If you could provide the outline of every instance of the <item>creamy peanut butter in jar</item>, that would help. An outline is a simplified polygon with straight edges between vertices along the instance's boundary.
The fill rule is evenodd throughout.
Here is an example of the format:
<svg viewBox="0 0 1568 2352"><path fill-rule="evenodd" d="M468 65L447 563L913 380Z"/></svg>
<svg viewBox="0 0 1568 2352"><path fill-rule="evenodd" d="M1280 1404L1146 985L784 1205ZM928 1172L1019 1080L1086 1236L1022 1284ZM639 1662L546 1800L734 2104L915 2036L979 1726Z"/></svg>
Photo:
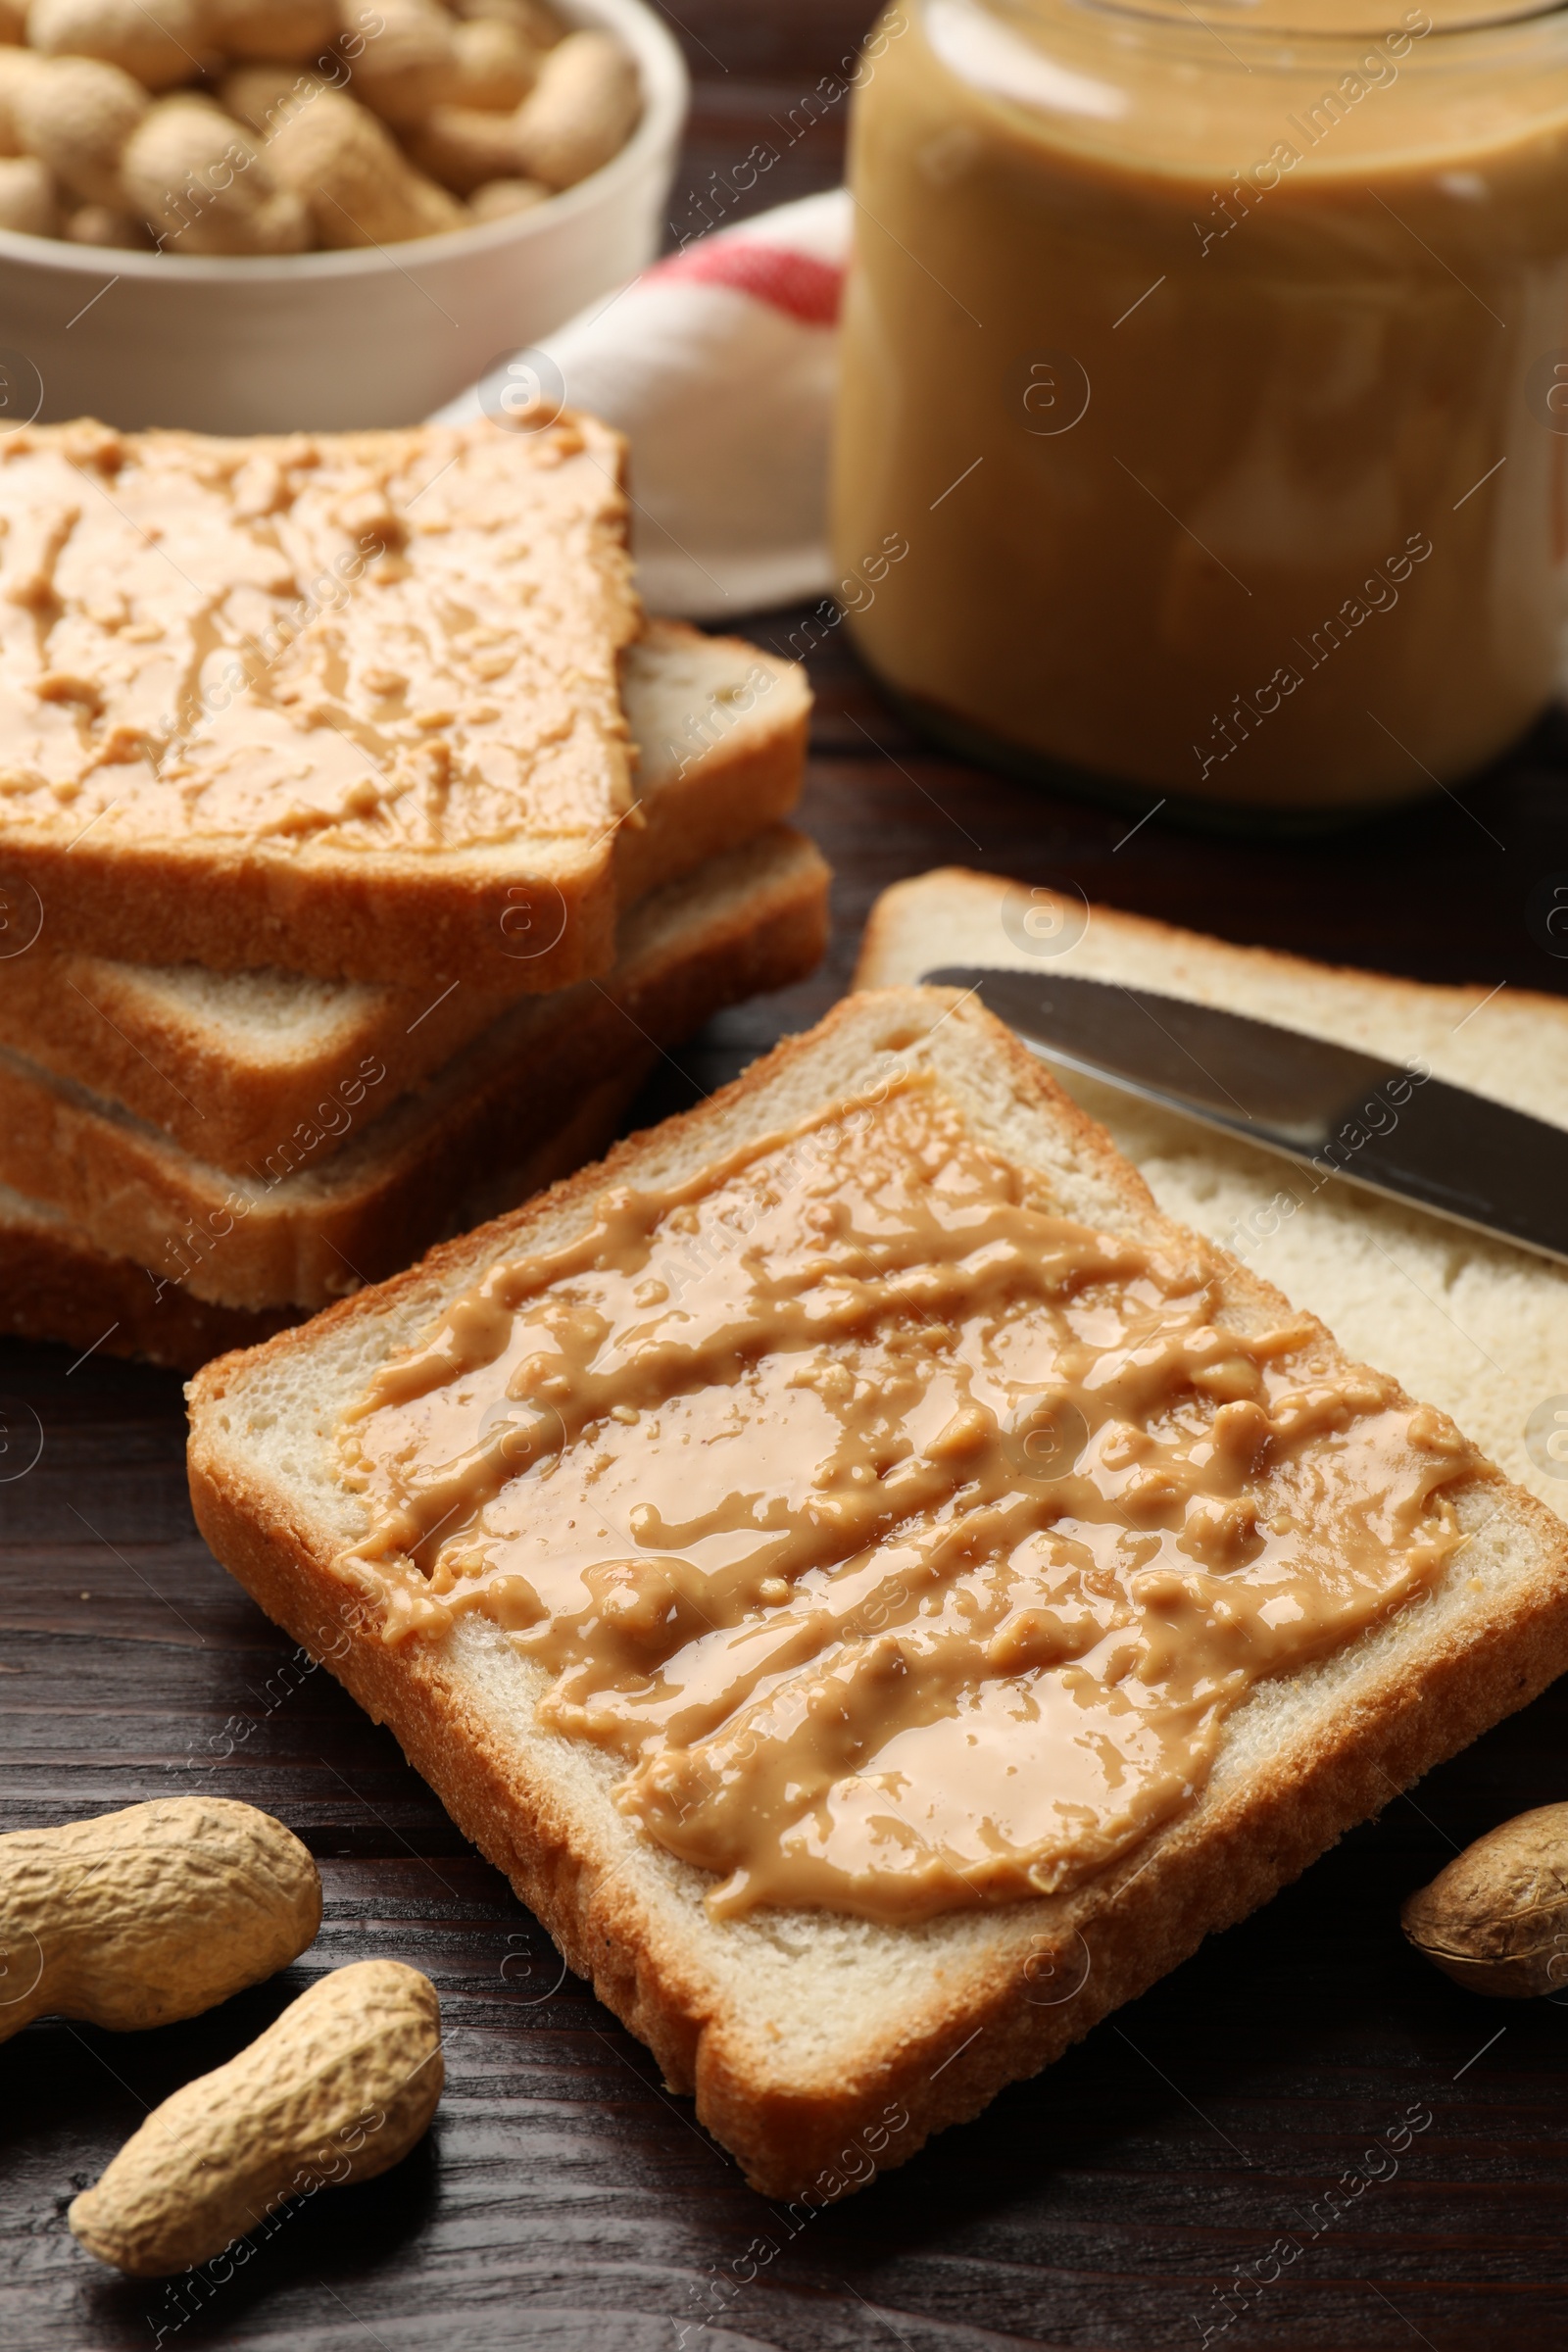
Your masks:
<svg viewBox="0 0 1568 2352"><path fill-rule="evenodd" d="M1400 802L1473 774L1530 725L1555 690L1568 583L1568 12L1441 0L899 0L872 36L858 92L852 165L858 257L847 309L834 503L838 565L858 576L868 551L907 543L851 617L858 645L883 682L939 735L980 758L1144 807L1162 796L1193 812L1298 827Z"/></svg>

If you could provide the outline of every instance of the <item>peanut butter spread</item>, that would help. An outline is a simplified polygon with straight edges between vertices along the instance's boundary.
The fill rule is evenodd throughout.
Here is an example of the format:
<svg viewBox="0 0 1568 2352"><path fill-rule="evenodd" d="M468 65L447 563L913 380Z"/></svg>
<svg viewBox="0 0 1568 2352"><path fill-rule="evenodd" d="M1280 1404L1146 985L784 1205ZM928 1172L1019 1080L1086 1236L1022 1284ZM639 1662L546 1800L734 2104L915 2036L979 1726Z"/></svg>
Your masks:
<svg viewBox="0 0 1568 2352"><path fill-rule="evenodd" d="M600 836L629 808L628 757L617 690L616 654L634 631L614 437L590 421L565 418L533 435L486 425L230 442L175 432L122 435L92 424L25 429L0 439L0 833L40 826L105 841L213 837L352 851L463 849L536 834Z"/></svg>
<svg viewBox="0 0 1568 2352"><path fill-rule="evenodd" d="M540 1720L625 1761L616 1800L653 1840L718 1878L707 1900L717 1916L763 1904L827 1908L894 1922L1071 1887L1173 1814L1203 1785L1226 1718L1257 1682L1322 1656L1429 1590L1460 1539L1446 1490L1479 1466L1451 1423L1332 1353L1319 1327L1302 1319L1243 1331L1226 1317L1223 1267L1196 1237L1162 1249L1063 1218L1043 1180L977 1140L951 1093L917 1072L873 1110L846 1104L662 1190L607 1189L580 1240L493 1267L413 1349L380 1369L339 1437L371 1532L336 1565L384 1606L386 1639L443 1634L463 1611L483 1611L553 1677Z"/></svg>

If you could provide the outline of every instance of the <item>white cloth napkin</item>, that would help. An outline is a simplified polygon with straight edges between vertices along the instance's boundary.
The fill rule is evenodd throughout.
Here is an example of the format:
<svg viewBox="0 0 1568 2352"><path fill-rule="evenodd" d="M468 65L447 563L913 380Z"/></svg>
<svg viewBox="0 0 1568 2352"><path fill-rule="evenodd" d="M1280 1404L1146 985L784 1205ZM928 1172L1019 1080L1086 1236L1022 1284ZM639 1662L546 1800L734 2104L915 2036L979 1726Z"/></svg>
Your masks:
<svg viewBox="0 0 1568 2352"><path fill-rule="evenodd" d="M624 432L630 440L633 541L643 598L651 611L712 620L820 595L832 579L826 525L828 449L837 361L837 323L851 231L850 198L839 189L790 204L691 243L527 352L504 362L437 416L442 422L487 414L505 422L532 398L588 410Z"/></svg>

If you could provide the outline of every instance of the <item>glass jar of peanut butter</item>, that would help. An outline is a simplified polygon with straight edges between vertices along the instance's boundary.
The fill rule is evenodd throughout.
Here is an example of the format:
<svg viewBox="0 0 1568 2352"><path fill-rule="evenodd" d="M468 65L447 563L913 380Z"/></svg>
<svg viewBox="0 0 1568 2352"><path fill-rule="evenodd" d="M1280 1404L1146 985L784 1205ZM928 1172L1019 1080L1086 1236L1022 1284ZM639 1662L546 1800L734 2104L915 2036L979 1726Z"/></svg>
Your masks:
<svg viewBox="0 0 1568 2352"><path fill-rule="evenodd" d="M834 496L836 554L846 579L877 583L850 600L857 641L882 682L937 735L973 757L1140 807L1304 830L1470 777L1522 732L1553 696L1568 590L1568 11L1451 0L898 0L871 37L858 94L852 164L858 260L848 300Z"/></svg>

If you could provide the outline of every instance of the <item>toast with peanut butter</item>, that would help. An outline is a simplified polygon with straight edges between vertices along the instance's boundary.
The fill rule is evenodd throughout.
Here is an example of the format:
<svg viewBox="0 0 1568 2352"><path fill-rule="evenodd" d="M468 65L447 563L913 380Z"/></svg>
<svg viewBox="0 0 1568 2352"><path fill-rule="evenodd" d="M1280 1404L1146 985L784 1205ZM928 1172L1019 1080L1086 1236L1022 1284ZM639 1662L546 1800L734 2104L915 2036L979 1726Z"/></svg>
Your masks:
<svg viewBox="0 0 1568 2352"><path fill-rule="evenodd" d="M191 1496L218 1558L394 1733L452 1813L765 2194L827 2201L1033 2071L1296 1875L1344 1831L1541 1689L1568 1663L1568 1531L1438 1412L1344 1353L1322 1325L1223 1250L1161 1214L1140 1175L1005 1028L956 993L903 987L857 996L706 1103L302 1329L210 1365L191 1386Z"/></svg>
<svg viewBox="0 0 1568 2352"><path fill-rule="evenodd" d="M301 1128L314 1134L313 1164L318 1166L361 1122L345 1114L371 1095L379 1107L437 1070L514 1004L529 982L385 984L326 980L285 971L212 971L193 964L144 966L85 953L51 953L49 925L21 953L0 956L0 1044L160 1129L192 1157L235 1173L266 1159ZM810 697L801 668L737 639L710 638L680 623L655 620L621 658L621 701L637 757L638 824L615 835L615 884L621 908L788 816L800 796Z"/></svg>
<svg viewBox="0 0 1568 2352"><path fill-rule="evenodd" d="M210 1165L114 1104L0 1047L0 1180L31 1200L62 1210L92 1249L150 1268L153 1283L230 1308L318 1307L404 1265L460 1222L456 1212L472 1173L520 1160L566 1121L585 1092L619 1082L621 1108L660 1054L726 1005L805 978L825 946L828 870L812 844L791 829L776 826L638 902L621 923L621 955L612 973L546 996L517 999L418 1089L389 1102L390 1081L375 1062L306 1125L277 1132L240 1172ZM328 1114L338 1122L335 1152L322 1152Z"/></svg>
<svg viewBox="0 0 1568 2352"><path fill-rule="evenodd" d="M612 965L614 950L616 835L639 822L616 664L642 625L626 550L620 438L591 418L564 416L532 432L473 424L231 441L173 431L122 434L92 423L24 427L0 438L0 869L9 897L40 914L53 948L147 962L293 970L407 985L410 975L547 991Z"/></svg>
<svg viewBox="0 0 1568 2352"><path fill-rule="evenodd" d="M1062 1068L1059 1081L1111 1134L1167 1213L1221 1244L1321 1316L1353 1352L1366 1354L1452 1415L1507 1473L1568 1518L1568 1478L1545 1450L1541 1409L1568 1396L1568 1269L1408 1205L1322 1176ZM1022 885L960 869L942 869L891 886L875 904L864 934L857 984L870 989L905 983L945 965L1002 965L1102 979L1241 1011L1399 1063L1418 1055L1436 1076L1568 1130L1568 1001L1511 988L1434 986L1232 944L1082 901L1073 891Z"/></svg>

